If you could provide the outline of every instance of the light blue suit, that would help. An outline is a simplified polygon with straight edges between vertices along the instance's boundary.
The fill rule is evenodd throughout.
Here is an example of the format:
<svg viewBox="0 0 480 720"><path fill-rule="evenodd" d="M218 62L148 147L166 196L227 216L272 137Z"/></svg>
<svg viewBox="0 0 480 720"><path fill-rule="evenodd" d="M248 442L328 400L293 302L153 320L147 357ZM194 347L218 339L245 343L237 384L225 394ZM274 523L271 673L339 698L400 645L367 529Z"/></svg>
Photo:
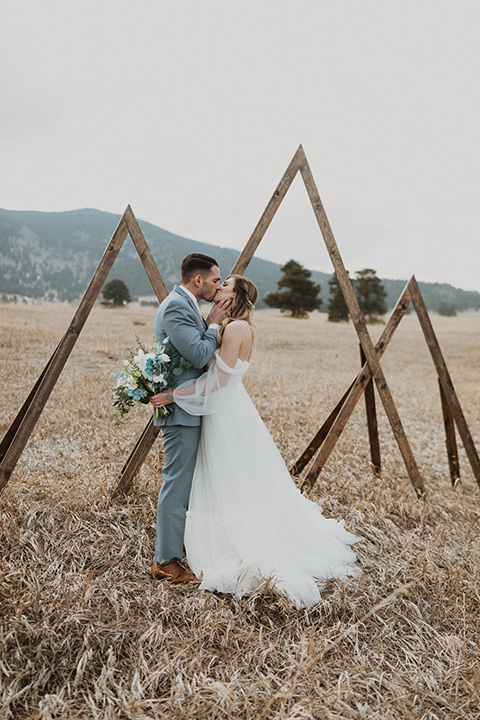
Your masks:
<svg viewBox="0 0 480 720"><path fill-rule="evenodd" d="M201 417L190 415L174 404L172 413L166 418L154 418L154 424L162 427L165 461L162 471L163 483L158 497L156 531L155 557L158 563L166 563L175 558L181 560L183 552L183 540L186 515L195 465L200 435ZM199 377L216 350L217 344L217 337L215 328L207 328L198 311L193 300L181 287L175 286L173 290L161 304L157 312L155 323L155 336L161 341L168 337L173 350L192 363L192 367L184 371L177 382L181 383Z"/></svg>

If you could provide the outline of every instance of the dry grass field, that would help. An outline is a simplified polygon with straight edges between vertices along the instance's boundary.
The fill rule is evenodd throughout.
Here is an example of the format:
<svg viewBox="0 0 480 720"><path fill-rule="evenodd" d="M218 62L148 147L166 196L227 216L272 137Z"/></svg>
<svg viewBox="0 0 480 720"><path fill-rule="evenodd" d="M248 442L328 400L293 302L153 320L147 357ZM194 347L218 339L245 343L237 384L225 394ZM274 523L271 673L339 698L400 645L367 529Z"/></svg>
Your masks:
<svg viewBox="0 0 480 720"><path fill-rule="evenodd" d="M121 310L94 309L0 501L0 716L3 720L204 718L261 719L441 719L480 718L480 492L461 447L462 484L454 491L450 485L437 383L434 369L415 315L405 317L384 357L383 367L429 493L425 501L416 499L382 408L378 410L384 475L376 481L371 474L363 400L359 404L310 497L322 503L325 515L345 519L347 528L363 539L356 546L363 577L343 583L330 582L319 606L300 611L270 589L243 599L154 582L148 572L153 552L156 499L161 481L162 456L161 439L156 442L127 501L110 502L110 494L121 466L148 419L148 408L135 408L120 429L111 424L111 371L117 371L136 334L148 344L153 336L154 308L131 307ZM295 460L359 370L359 351L353 326L327 324L324 314L297 321L268 311L257 313L256 349L245 384L288 464ZM1 434L5 432L74 314L73 307L49 305L1 306ZM480 315L432 319L474 440L480 448ZM371 333L376 339L382 327L374 326Z"/></svg>

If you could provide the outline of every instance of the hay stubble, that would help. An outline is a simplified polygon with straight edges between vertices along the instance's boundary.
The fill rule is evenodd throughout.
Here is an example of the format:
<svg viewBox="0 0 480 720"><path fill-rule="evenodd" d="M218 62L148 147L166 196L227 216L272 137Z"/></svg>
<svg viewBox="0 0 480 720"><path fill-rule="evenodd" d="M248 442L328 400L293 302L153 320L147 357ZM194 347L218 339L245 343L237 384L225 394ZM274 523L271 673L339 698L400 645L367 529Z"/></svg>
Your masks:
<svg viewBox="0 0 480 720"><path fill-rule="evenodd" d="M428 490L426 502L417 501L384 414L379 406L383 479L372 480L362 401L354 413L310 497L322 503L326 515L345 519L347 528L363 538L356 548L364 573L361 579L329 584L319 605L301 612L268 588L240 601L232 597L154 582L147 574L153 551L156 496L161 482L161 440L155 444L126 503L109 503L109 494L117 474L147 420L146 409L138 408L118 430L109 422L112 372L137 334L148 343L152 335L154 310L132 307L118 312L95 308L0 501L0 705L2 718L251 718L479 718L480 494L461 448L462 485L454 492L450 486L435 373L415 317L405 317L382 363ZM256 351L245 384L289 465L297 457L358 370L359 354L353 327L330 325L318 314L303 322L287 319L274 312L257 313ZM6 430L72 317L72 307L48 306L2 306L2 433ZM480 443L478 317L435 318L436 331L477 447Z"/></svg>

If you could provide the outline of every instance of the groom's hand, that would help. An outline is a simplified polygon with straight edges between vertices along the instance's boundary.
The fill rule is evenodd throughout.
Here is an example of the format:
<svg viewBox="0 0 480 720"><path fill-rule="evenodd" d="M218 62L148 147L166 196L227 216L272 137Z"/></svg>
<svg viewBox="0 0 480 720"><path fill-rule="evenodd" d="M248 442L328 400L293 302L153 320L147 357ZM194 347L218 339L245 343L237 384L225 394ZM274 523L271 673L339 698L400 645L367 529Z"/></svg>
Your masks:
<svg viewBox="0 0 480 720"><path fill-rule="evenodd" d="M227 298L219 301L218 304L215 304L208 316L206 321L208 325L213 324L221 324L226 315L231 304L232 298Z"/></svg>

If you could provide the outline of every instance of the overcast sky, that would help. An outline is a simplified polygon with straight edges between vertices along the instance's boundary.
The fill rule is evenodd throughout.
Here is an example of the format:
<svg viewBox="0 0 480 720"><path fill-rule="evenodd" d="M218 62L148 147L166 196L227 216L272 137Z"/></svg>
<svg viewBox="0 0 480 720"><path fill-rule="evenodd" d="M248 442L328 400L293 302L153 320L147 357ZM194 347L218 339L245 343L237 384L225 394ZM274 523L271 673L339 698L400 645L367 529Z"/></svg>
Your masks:
<svg viewBox="0 0 480 720"><path fill-rule="evenodd" d="M381 277L447 282L466 289L480 290L480 1L474 0L138 0L3 0L0 35L1 208L58 211L89 207L120 214L129 203L137 217L192 239L242 249L297 148L302 143L347 269L375 268ZM292 257L311 268L331 272L331 265L301 180L298 176L256 254L281 263Z"/></svg>

